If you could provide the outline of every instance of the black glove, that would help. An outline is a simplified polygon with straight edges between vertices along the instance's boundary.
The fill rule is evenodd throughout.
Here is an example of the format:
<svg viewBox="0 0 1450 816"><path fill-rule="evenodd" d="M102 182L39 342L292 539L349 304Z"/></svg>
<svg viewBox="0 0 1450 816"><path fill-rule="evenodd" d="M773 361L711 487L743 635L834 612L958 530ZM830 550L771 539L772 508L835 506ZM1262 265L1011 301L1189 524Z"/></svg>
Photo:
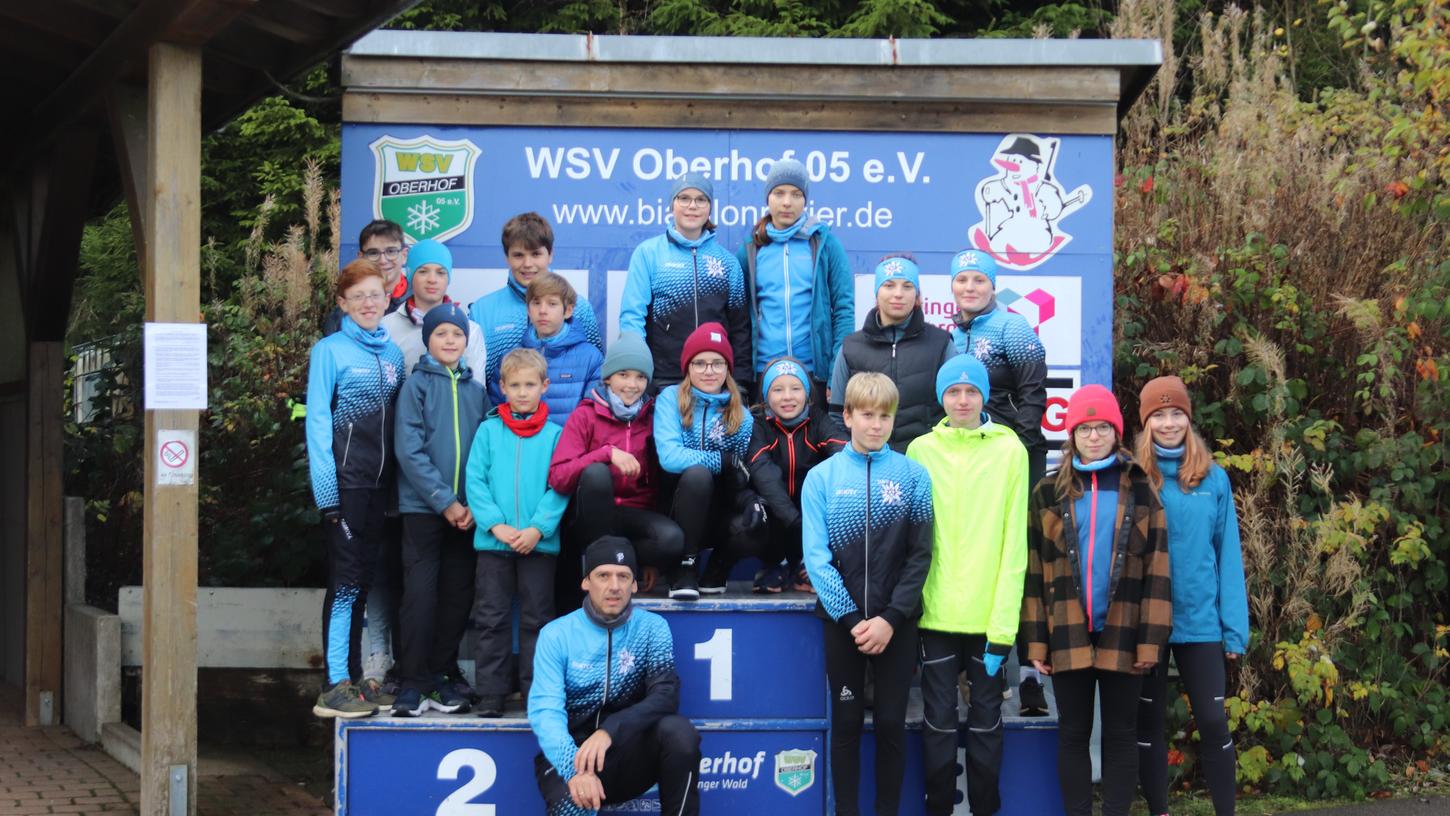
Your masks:
<svg viewBox="0 0 1450 816"><path fill-rule="evenodd" d="M768 515L765 503L758 495L750 491L742 491L737 498L737 511L732 517L728 530L730 535L735 536L752 534L764 529L768 519Z"/></svg>
<svg viewBox="0 0 1450 816"><path fill-rule="evenodd" d="M728 484L735 490L744 490L749 486L750 478L750 472L743 458L729 451L720 451L721 465L720 475L729 480Z"/></svg>

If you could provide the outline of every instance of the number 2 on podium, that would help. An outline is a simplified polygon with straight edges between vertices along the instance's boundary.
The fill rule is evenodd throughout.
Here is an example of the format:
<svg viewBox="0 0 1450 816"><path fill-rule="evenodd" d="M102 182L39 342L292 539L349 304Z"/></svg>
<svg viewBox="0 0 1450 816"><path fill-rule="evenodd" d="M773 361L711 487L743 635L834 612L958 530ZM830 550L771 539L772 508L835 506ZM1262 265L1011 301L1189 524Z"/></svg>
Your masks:
<svg viewBox="0 0 1450 816"><path fill-rule="evenodd" d="M695 644L694 655L696 660L707 660L710 665L710 677L709 684L711 701L728 701L733 699L733 630L728 628L715 629L712 636L708 641Z"/></svg>

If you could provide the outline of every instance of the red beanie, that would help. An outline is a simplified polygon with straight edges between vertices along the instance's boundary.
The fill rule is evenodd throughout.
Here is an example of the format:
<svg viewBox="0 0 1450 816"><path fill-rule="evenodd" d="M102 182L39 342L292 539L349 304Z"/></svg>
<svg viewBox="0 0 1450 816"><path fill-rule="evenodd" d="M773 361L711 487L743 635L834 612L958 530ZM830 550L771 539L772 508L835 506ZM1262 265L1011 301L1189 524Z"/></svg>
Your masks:
<svg viewBox="0 0 1450 816"><path fill-rule="evenodd" d="M684 342L681 360L681 374L687 373L690 361L701 352L710 351L717 352L725 358L727 369L734 367L733 352L725 329L719 322L708 322L700 325Z"/></svg>
<svg viewBox="0 0 1450 816"><path fill-rule="evenodd" d="M1119 438L1122 439L1124 423L1120 408L1112 392L1102 385L1090 384L1079 389L1071 395L1068 402L1066 418L1066 430L1070 435L1078 425L1094 421L1106 422L1114 427Z"/></svg>

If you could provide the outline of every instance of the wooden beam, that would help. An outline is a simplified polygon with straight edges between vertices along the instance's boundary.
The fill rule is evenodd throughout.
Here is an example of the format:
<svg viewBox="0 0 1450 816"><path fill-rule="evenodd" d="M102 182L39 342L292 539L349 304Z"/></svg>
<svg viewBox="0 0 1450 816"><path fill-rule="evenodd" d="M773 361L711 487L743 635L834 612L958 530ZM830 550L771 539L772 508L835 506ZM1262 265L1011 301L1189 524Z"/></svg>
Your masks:
<svg viewBox="0 0 1450 816"><path fill-rule="evenodd" d="M798 130L918 131L941 132L1041 132L1067 134L1114 134L1117 122L1115 101L1075 104L1035 105L1012 101L984 102L901 102L732 100L728 104L713 100L617 99L606 97L544 97L435 94L348 93L343 98L343 120L355 123L397 123L445 125L574 127L772 129L784 120Z"/></svg>
<svg viewBox="0 0 1450 816"><path fill-rule="evenodd" d="M94 129L74 126L58 133L49 150L49 191L41 211L41 237L30 273L29 294L24 303L32 315L30 322L32 340L64 341L78 263L79 248L86 219L91 210L91 191L99 136Z"/></svg>
<svg viewBox="0 0 1450 816"><path fill-rule="evenodd" d="M62 507L63 411L65 363L62 342L30 342L28 358L27 453L26 478L26 525L25 710L24 721L27 726L50 725L61 722L63 567Z"/></svg>
<svg viewBox="0 0 1450 816"><path fill-rule="evenodd" d="M138 268L144 278L147 267L146 239L148 218L146 208L152 199L145 188L148 179L147 110L146 88L128 85L119 85L112 88L107 97L107 111L110 122L110 131L122 182L124 196L127 204Z"/></svg>
<svg viewBox="0 0 1450 816"><path fill-rule="evenodd" d="M187 814L196 813L196 620L198 505L198 485L158 485L158 430L198 431L199 415L195 410L145 410L143 546L144 613L147 625L144 637L142 687L141 816L165 816L171 813L169 778L174 765L186 768ZM151 47L149 56L147 168L146 263L145 271L146 321L197 323L200 307L200 195L202 51L199 47L159 43Z"/></svg>
<svg viewBox="0 0 1450 816"><path fill-rule="evenodd" d="M66 3L51 2L41 3L12 3L0 16L24 26L58 36L89 47L93 47L103 41L114 25L113 21L84 7Z"/></svg>

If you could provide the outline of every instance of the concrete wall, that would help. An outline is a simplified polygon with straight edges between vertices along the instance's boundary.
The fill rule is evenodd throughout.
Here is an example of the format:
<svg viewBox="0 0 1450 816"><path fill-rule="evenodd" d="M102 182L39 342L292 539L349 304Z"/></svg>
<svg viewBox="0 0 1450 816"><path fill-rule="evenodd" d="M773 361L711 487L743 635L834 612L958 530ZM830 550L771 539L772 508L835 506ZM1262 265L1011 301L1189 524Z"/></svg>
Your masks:
<svg viewBox="0 0 1450 816"><path fill-rule="evenodd" d="M94 743L101 740L103 726L121 720L121 622L118 616L90 606L73 604L66 607L64 625L64 721L84 740Z"/></svg>

